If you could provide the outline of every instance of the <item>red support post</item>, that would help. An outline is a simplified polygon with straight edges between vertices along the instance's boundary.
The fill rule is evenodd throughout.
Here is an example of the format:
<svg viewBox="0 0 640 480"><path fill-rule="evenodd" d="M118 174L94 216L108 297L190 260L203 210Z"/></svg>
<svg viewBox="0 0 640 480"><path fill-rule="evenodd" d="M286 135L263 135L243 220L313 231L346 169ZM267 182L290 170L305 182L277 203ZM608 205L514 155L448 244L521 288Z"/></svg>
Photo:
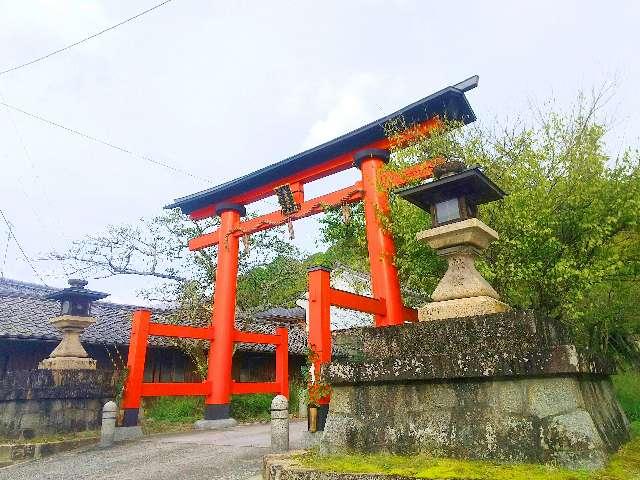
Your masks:
<svg viewBox="0 0 640 480"><path fill-rule="evenodd" d="M132 320L132 327L127 361L128 375L126 381L123 398L124 417L123 422L123 426L136 426L138 423L138 413L141 402L144 373L147 345L151 315L151 311L142 309L134 312Z"/></svg>
<svg viewBox="0 0 640 480"><path fill-rule="evenodd" d="M289 398L289 388L288 357L288 330L282 327L276 328L276 335L280 337L281 341L276 347L276 375L275 382L279 385L280 394L288 398Z"/></svg>
<svg viewBox="0 0 640 480"><path fill-rule="evenodd" d="M232 361L235 330L235 316L237 285L239 238L232 233L238 228L241 215L247 214L244 207L239 205L227 204L218 206L217 213L221 216L220 240L218 253L212 323L214 337L210 345L208 361L208 380L211 384L211 389L205 400L205 420L211 420L230 418L230 404L232 389Z"/></svg>
<svg viewBox="0 0 640 480"><path fill-rule="evenodd" d="M360 150L354 157L354 163L361 169L364 192L364 205L367 241L371 273L372 293L374 298L384 300L386 307L386 316L375 315L375 326L398 325L404 323L404 308L401 296L399 280L397 270L394 264L395 248L392 235L383 224L384 218L388 217L390 209L388 199L388 194L379 183L380 173L382 168L389 158L389 151L376 149Z"/></svg>
<svg viewBox="0 0 640 480"><path fill-rule="evenodd" d="M314 364L316 378L319 378L322 365L331 361L332 350L331 339L330 312L330 295L331 291L330 282L330 269L322 267L312 267L308 272L309 298L308 319L309 323L308 342L309 348L315 353L316 361ZM319 403L327 405L330 402L328 397L321 400Z"/></svg>

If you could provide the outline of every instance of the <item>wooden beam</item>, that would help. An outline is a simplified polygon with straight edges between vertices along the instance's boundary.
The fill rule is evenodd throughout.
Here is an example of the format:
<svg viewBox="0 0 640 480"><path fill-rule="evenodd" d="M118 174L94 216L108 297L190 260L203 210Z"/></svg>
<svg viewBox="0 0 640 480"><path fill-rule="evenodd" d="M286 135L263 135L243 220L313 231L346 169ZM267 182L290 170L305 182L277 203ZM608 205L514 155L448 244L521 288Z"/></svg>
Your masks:
<svg viewBox="0 0 640 480"><path fill-rule="evenodd" d="M408 307L405 306L404 309L405 321L413 322L417 322L418 320L418 311L415 309Z"/></svg>
<svg viewBox="0 0 640 480"><path fill-rule="evenodd" d="M386 313L386 309L385 304L382 300L345 291L331 288L329 292L329 300L332 305L371 314L384 316Z"/></svg>
<svg viewBox="0 0 640 480"><path fill-rule="evenodd" d="M210 389L210 383L206 381L198 383L142 383L142 396L148 397L151 396L179 396L202 395L206 395Z"/></svg>
<svg viewBox="0 0 640 480"><path fill-rule="evenodd" d="M169 337L189 338L208 339L213 339L213 331L211 327L195 327L169 324L151 323L149 325L149 330L148 334L151 335Z"/></svg>
<svg viewBox="0 0 640 480"><path fill-rule="evenodd" d="M328 206L334 206L356 202L362 200L362 193L360 182L358 182L352 186L311 199L302 203L300 210L294 214L286 216L279 211L274 212L241 222L239 226L234 233L235 236L243 236L286 224L288 221L292 221L307 217L324 211ZM219 230L215 231L195 238L189 241L189 249L193 251L219 244L221 240Z"/></svg>
<svg viewBox="0 0 640 480"><path fill-rule="evenodd" d="M276 382L237 382L233 381L232 384L232 394L240 394L263 393L279 393L281 388L280 384Z"/></svg>

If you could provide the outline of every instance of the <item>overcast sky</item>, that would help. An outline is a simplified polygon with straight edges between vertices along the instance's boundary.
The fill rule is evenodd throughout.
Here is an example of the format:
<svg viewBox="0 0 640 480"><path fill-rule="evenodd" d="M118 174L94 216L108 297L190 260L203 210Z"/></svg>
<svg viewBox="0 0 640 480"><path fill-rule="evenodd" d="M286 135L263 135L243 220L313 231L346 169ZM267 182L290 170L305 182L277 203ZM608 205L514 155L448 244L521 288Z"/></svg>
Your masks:
<svg viewBox="0 0 640 480"><path fill-rule="evenodd" d="M60 264L35 260L54 250L65 250L72 240L103 231L107 225L132 222L161 213L161 208L175 198L207 188L275 162L383 116L429 94L478 73L481 85L467 95L480 121L505 122L525 114L530 102L540 103L553 96L563 105L569 105L580 90L589 90L615 78L617 93L605 112L615 120L609 147L616 151L621 144L640 145L640 100L635 90L640 86L640 2L560 1L513 2L383 1L235 1L175 0L149 14L51 58L0 76L0 100L209 180L204 182L81 138L0 106L0 204L22 246L48 284L63 287L67 282ZM161 0L130 1L0 0L0 71L63 47L150 7ZM5 277L41 283L11 240L7 245L7 227L0 222L0 269ZM89 287L112 293L111 300L140 303L135 290L146 285L145 278L92 280ZM306 220L296 225L296 243L309 251L314 249L315 221ZM353 172L311 188L310 194L320 194L351 181Z"/></svg>

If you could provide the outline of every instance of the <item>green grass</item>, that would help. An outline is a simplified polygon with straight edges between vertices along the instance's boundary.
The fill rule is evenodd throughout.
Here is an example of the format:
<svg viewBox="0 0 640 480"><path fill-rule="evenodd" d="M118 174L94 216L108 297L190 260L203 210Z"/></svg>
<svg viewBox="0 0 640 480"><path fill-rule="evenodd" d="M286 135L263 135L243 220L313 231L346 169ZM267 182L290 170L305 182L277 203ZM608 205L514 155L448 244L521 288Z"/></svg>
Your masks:
<svg viewBox="0 0 640 480"><path fill-rule="evenodd" d="M245 422L266 420L270 420L270 406L274 395L268 394L251 394L247 395L236 395L232 396L231 405L231 416L240 422Z"/></svg>
<svg viewBox="0 0 640 480"><path fill-rule="evenodd" d="M148 425L149 429L166 428L162 425L171 423L184 424L203 418L204 406L204 397L197 397L187 396L183 397L158 397L145 400L145 418L149 420ZM248 395L233 395L231 402L231 416L240 422L266 421L270 419L270 407L274 394L250 394ZM299 386L292 386L290 396L290 412L297 413L299 397Z"/></svg>
<svg viewBox="0 0 640 480"><path fill-rule="evenodd" d="M616 395L621 405L630 421L640 421L640 372L634 371L624 371L613 376L613 382Z"/></svg>
<svg viewBox="0 0 640 480"><path fill-rule="evenodd" d="M605 470L590 473L581 471L572 471L538 464L501 464L493 462L435 458L422 455L410 456L403 456L383 454L371 455L344 455L323 457L311 452L296 458L303 466L326 471L352 473L375 473L425 479L504 480L636 480L640 478L640 437L636 437L614 456ZM636 426L640 427L639 421Z"/></svg>
<svg viewBox="0 0 640 480"><path fill-rule="evenodd" d="M203 418L204 404L204 397L195 397L185 396L183 397L156 397L145 402L145 417L152 420L157 421L182 423L185 422L193 422L199 419Z"/></svg>

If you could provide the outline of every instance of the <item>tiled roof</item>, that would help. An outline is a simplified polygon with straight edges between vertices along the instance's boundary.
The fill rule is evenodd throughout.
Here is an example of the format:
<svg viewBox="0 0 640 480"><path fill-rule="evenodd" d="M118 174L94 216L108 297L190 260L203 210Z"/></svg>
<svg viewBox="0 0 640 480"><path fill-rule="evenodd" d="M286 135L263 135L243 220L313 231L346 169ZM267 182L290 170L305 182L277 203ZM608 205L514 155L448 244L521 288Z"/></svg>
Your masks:
<svg viewBox="0 0 640 480"><path fill-rule="evenodd" d="M255 314L255 319L267 319L271 320L280 319L283 321L296 322L304 322L306 318L306 313L304 309L300 307L288 308L278 307L274 307L262 312Z"/></svg>
<svg viewBox="0 0 640 480"><path fill-rule="evenodd" d="M58 301L46 299L46 295L61 289L7 279L0 279L0 338L51 340L61 340L61 333L49 323L49 319L58 315L60 308ZM127 345L129 341L132 313L138 306L95 301L92 308L92 315L97 321L86 329L80 339L87 344ZM276 326L286 326L289 330L289 352L304 355L306 351L306 334L303 326L293 325L283 316L271 316L266 312L256 315L256 320L239 322L245 325L243 330L265 333L274 333ZM261 351L272 350L273 346L240 344L239 349L244 350ZM162 338L150 337L150 343L158 346L167 344ZM154 310L152 319L162 322L163 310ZM283 311L296 309L278 309ZM302 313L304 319L304 309Z"/></svg>

